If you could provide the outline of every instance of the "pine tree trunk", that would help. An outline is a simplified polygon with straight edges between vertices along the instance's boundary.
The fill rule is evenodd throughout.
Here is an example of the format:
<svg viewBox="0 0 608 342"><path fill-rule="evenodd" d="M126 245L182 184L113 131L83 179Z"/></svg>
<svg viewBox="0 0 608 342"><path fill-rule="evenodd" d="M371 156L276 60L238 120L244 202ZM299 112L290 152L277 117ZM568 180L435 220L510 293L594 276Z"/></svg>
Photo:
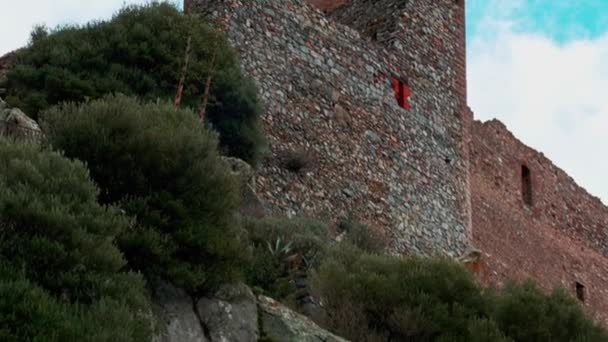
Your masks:
<svg viewBox="0 0 608 342"><path fill-rule="evenodd" d="M191 52L191 43L192 37L191 35L188 37L186 51L184 60L184 64L182 69L179 81L174 103L175 107L179 107L181 104L183 94L183 90L186 76L188 70Z"/></svg>
<svg viewBox="0 0 608 342"><path fill-rule="evenodd" d="M217 55L217 49L214 49L214 51L210 65L209 72L206 82L201 107L199 113L199 118L201 122L204 122L207 107L208 103L213 76L215 67L215 62Z"/></svg>

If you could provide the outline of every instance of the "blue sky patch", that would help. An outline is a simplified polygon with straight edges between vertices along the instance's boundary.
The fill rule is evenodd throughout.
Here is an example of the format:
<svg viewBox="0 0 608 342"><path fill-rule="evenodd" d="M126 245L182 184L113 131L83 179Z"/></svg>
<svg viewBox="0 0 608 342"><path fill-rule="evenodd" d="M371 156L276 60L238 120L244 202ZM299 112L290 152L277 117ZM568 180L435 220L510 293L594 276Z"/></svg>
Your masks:
<svg viewBox="0 0 608 342"><path fill-rule="evenodd" d="M564 44L575 40L596 38L608 31L608 0L467 0L467 21L468 39L470 40L481 34L487 34L485 20L491 18L495 20L502 20L510 22L514 32L530 33L543 35L560 44Z"/></svg>

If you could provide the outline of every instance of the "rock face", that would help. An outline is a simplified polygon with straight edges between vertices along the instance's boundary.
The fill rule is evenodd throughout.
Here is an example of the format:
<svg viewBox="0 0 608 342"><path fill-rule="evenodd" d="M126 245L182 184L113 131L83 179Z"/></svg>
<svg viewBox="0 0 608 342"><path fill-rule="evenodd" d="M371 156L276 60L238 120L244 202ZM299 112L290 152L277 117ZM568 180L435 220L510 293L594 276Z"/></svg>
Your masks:
<svg viewBox="0 0 608 342"><path fill-rule="evenodd" d="M232 173L234 175L241 178L245 183L249 184L254 176L254 171L252 167L246 162L240 159L232 157L227 157L223 156L222 159L229 166Z"/></svg>
<svg viewBox="0 0 608 342"><path fill-rule="evenodd" d="M185 292L167 284L161 283L156 286L152 296L154 312L160 332L153 342L257 342L260 336L259 326L263 328L264 335L277 342L348 342L324 330L304 316L296 313L279 303L269 298L261 296L256 298L250 289L243 284L226 286L222 288L212 297L200 299L196 304Z"/></svg>
<svg viewBox="0 0 608 342"><path fill-rule="evenodd" d="M304 342L348 342L347 340L332 334L321 328L305 316L296 313L279 303L267 297L259 296L258 303L260 312L262 328L265 336L275 341Z"/></svg>
<svg viewBox="0 0 608 342"><path fill-rule="evenodd" d="M233 175L237 177L241 180L242 203L240 210L241 214L247 217L255 217L260 218L265 216L267 212L266 206L257 194L255 190L255 179L254 181L255 170L246 162L240 159L231 157L224 157L221 158L229 167Z"/></svg>
<svg viewBox="0 0 608 342"><path fill-rule="evenodd" d="M197 303L197 307L201 320L209 333L210 341L215 342L228 342L232 341L247 342L256 342L259 336L258 327L258 313L256 299L254 295L250 289L244 285L238 285L234 286L226 286L219 291L213 298L203 298Z"/></svg>
<svg viewBox="0 0 608 342"><path fill-rule="evenodd" d="M160 330L160 335L155 338L154 342L209 342L201 325L198 317L194 310L193 301L185 292L167 284L161 283L156 286L153 296L154 311Z"/></svg>
<svg viewBox="0 0 608 342"><path fill-rule="evenodd" d="M10 108L7 103L0 98L0 135L8 135L25 138L37 138L43 133L36 121L30 118L18 108Z"/></svg>

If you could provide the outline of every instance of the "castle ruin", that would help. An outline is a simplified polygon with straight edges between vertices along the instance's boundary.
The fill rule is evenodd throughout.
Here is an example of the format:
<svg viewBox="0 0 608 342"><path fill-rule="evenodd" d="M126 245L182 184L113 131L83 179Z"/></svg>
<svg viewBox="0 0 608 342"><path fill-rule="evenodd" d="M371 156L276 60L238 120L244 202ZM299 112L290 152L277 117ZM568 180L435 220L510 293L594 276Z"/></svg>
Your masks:
<svg viewBox="0 0 608 342"><path fill-rule="evenodd" d="M564 172L540 154L518 140L498 121L476 122L466 100L465 10L464 0L185 0L185 8L210 20L223 30L240 56L244 71L256 81L266 107L263 123L272 150L255 176L256 192L273 211L290 216L308 216L331 222L347 217L384 231L390 236L392 251L402 253L441 254L457 257L474 247L482 251L477 277L486 284L501 285L506 279L531 277L547 290L560 285L568 289L605 324L608 320L608 208L580 187ZM305 159L297 173L285 166L285 160L296 156Z"/></svg>

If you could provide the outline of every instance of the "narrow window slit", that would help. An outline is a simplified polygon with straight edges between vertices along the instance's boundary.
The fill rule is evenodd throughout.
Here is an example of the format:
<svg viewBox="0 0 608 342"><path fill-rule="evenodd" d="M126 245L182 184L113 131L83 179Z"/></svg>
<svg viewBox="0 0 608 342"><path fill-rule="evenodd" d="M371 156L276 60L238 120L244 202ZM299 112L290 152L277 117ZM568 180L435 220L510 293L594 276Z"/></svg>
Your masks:
<svg viewBox="0 0 608 342"><path fill-rule="evenodd" d="M584 304L585 300L585 287L582 283L578 282L576 282L576 295L579 301L583 302Z"/></svg>
<svg viewBox="0 0 608 342"><path fill-rule="evenodd" d="M526 165L522 165L521 171L522 189L522 196L523 200L526 205L531 207L533 205L533 201L532 182L530 169Z"/></svg>

